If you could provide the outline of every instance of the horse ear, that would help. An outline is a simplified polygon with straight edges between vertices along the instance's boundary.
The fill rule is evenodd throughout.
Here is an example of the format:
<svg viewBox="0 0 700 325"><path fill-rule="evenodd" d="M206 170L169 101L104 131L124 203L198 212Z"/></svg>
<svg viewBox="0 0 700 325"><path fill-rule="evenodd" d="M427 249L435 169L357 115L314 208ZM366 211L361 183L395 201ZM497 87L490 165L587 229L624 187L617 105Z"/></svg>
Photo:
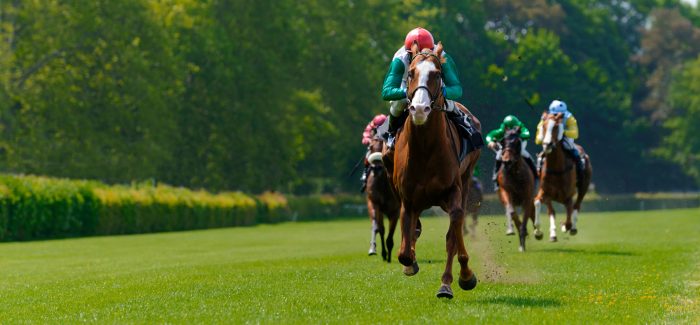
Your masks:
<svg viewBox="0 0 700 325"><path fill-rule="evenodd" d="M438 42L437 46L436 47L435 52L439 59L440 58L442 62L444 60L442 55L443 53L443 46L441 42Z"/></svg>
<svg viewBox="0 0 700 325"><path fill-rule="evenodd" d="M420 50L419 47L417 40L414 40L414 41L411 47L411 52L414 57L418 54Z"/></svg>
<svg viewBox="0 0 700 325"><path fill-rule="evenodd" d="M546 111L543 111L541 118L543 120L545 120L547 118L548 114L549 113L545 110Z"/></svg>

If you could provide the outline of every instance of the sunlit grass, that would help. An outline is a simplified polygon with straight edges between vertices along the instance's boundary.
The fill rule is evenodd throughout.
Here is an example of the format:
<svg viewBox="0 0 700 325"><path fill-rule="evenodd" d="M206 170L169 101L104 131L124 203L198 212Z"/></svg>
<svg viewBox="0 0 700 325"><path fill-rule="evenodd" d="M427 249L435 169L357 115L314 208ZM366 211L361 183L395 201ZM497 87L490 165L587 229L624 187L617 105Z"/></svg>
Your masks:
<svg viewBox="0 0 700 325"><path fill-rule="evenodd" d="M467 240L471 263L481 281L474 291L464 292L454 283L455 298L450 300L435 299L445 261L444 238L448 222L446 218L426 218L417 250L421 271L414 277L404 276L398 263L385 264L377 257L368 257L369 223L366 219L329 222L293 223L189 232L0 244L0 322L5 323L34 322L42 323L107 322L239 323L244 322L281 323L414 323L437 322L560 324L567 323L700 323L700 209L636 213L583 213L580 218L579 233L576 237L560 234L558 244L528 239L528 253L517 253L517 238L504 236L503 217L481 218L478 238Z"/></svg>

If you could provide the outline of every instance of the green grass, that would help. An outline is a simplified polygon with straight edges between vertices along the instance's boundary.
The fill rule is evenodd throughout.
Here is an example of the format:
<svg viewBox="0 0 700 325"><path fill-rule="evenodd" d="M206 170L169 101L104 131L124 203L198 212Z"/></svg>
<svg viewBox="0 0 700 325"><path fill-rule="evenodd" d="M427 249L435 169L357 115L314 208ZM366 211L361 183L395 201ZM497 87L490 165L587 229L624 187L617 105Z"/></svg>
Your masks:
<svg viewBox="0 0 700 325"><path fill-rule="evenodd" d="M580 216L579 233L575 238L560 234L559 243L528 239L528 253L517 253L517 238L504 236L503 217L482 217L478 237L467 241L471 262L481 282L474 291L463 291L454 283L455 299L441 300L435 298L445 261L444 238L448 222L446 218L424 218L424 233L418 243L417 253L422 270L414 277L404 277L397 262L387 265L377 257L367 257L369 222L365 219L330 222L296 223L189 232L0 244L0 323L64 323L87 322L110 323L258 323L457 323L520 323L524 324L601 323L700 323L700 209L637 213L584 213Z"/></svg>

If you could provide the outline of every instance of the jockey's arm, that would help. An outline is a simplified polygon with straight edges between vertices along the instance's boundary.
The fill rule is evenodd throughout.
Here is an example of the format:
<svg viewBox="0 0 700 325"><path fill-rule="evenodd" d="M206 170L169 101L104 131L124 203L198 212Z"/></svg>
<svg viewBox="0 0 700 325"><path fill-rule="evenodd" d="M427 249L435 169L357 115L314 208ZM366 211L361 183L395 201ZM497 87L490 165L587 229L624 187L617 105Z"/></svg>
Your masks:
<svg viewBox="0 0 700 325"><path fill-rule="evenodd" d="M498 128L500 129L495 129L489 132L486 136L486 142L489 143L493 142L497 142L501 140L504 134L504 129L502 128Z"/></svg>
<svg viewBox="0 0 700 325"><path fill-rule="evenodd" d="M540 121L537 126L537 128L535 142L537 145L541 145L543 141L543 136L545 135L541 132L543 125L543 121L545 120L540 120Z"/></svg>
<svg viewBox="0 0 700 325"><path fill-rule="evenodd" d="M567 119L565 129L564 135L569 138L576 140L579 136L579 129L575 117L572 115Z"/></svg>
<svg viewBox="0 0 700 325"><path fill-rule="evenodd" d="M405 71L405 67L403 63L400 59L394 59L391 63L390 68L385 78L382 89L382 99L386 101L396 100L400 100L406 98L406 94L405 89L401 88L402 80Z"/></svg>
<svg viewBox="0 0 700 325"><path fill-rule="evenodd" d="M443 65L443 80L445 84L445 97L450 100L455 100L461 97L463 92L461 84L458 77L456 65L453 60L446 52L443 56L445 58L445 62Z"/></svg>
<svg viewBox="0 0 700 325"><path fill-rule="evenodd" d="M526 140L530 139L531 135L529 129L521 122L519 126L520 126L520 137L522 140Z"/></svg>

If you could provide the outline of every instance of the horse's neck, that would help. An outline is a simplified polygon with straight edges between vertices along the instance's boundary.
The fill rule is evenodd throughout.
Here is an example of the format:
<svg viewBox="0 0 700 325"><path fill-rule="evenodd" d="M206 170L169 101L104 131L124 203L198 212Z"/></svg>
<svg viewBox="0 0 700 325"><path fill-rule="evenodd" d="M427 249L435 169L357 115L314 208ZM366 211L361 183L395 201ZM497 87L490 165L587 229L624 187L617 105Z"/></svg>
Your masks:
<svg viewBox="0 0 700 325"><path fill-rule="evenodd" d="M428 158L427 152L432 152L444 149L446 143L443 139L445 134L447 134L446 128L449 127L445 119L444 113L440 111L436 111L426 122L424 125L418 126L413 124L410 117L407 120L405 127L408 144L415 156L422 158Z"/></svg>
<svg viewBox="0 0 700 325"><path fill-rule="evenodd" d="M555 169L557 167L564 167L566 163L566 157L561 143L559 143L550 153L546 155L546 162L547 166L551 169Z"/></svg>

